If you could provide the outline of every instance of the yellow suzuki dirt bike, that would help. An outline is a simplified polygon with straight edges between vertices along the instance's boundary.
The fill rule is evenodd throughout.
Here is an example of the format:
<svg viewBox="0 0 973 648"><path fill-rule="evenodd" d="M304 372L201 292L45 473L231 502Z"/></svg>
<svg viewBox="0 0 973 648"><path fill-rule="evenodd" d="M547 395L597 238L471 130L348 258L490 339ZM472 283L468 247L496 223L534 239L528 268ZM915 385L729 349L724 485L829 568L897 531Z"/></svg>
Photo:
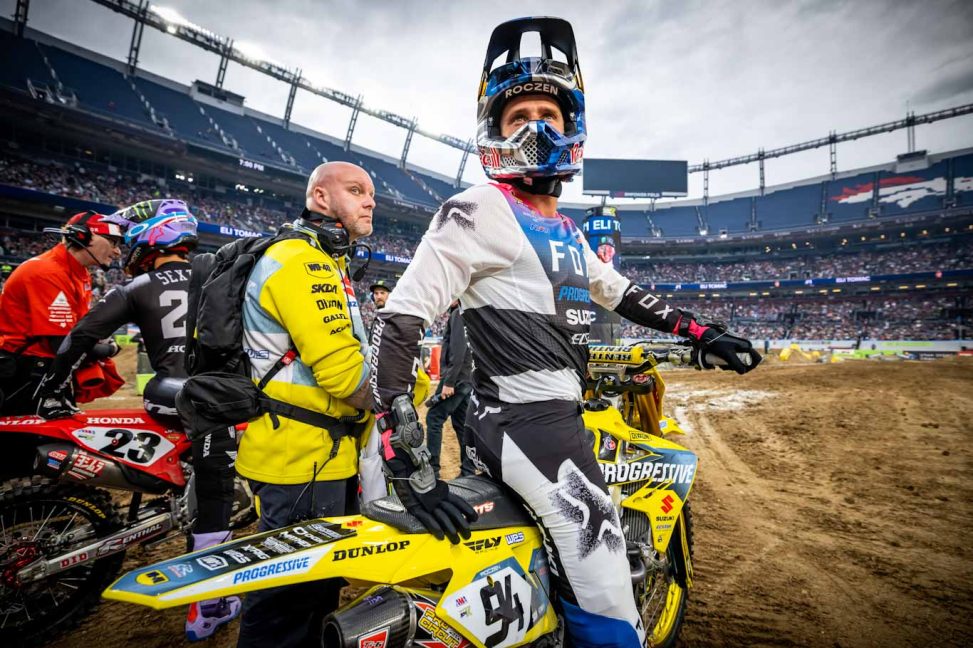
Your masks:
<svg viewBox="0 0 973 648"><path fill-rule="evenodd" d="M159 609L185 605L191 602L313 580L339 578L365 590L358 598L324 618L323 646L366 648L562 646L563 634L551 597L550 576L541 533L516 498L490 479L477 476L454 479L448 486L480 513L469 538L456 545L430 535L394 496L366 503L362 515L313 519L144 567L120 577L103 596ZM590 377L583 418L596 455L621 518L631 570L632 586L652 646L673 646L681 626L692 577L692 525L687 500L696 475L697 456L665 437L681 431L674 420L661 414L665 388L657 363L688 364L693 351L686 347L653 348L647 344L627 347L591 347Z"/></svg>

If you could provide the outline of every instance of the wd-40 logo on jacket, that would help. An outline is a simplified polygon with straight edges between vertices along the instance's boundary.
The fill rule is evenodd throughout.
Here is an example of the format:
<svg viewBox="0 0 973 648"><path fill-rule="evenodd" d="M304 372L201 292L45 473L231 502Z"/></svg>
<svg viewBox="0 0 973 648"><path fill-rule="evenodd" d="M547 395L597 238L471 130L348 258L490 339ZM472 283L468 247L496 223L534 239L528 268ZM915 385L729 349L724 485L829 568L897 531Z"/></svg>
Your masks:
<svg viewBox="0 0 973 648"><path fill-rule="evenodd" d="M334 268L329 264L325 262L309 262L304 264L305 272L309 275L316 278L325 279L330 278L334 273Z"/></svg>

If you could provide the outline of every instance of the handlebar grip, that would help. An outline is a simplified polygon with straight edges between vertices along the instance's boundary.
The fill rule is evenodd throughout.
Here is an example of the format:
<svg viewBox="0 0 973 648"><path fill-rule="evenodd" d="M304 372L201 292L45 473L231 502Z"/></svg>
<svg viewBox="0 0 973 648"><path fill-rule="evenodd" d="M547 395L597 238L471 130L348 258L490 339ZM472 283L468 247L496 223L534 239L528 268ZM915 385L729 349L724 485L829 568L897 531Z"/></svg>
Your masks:
<svg viewBox="0 0 973 648"><path fill-rule="evenodd" d="M727 364L722 358L711 353L706 353L704 357L704 363L711 366L726 366ZM743 365L748 367L752 365L752 356L748 353L736 353L737 356L743 364Z"/></svg>

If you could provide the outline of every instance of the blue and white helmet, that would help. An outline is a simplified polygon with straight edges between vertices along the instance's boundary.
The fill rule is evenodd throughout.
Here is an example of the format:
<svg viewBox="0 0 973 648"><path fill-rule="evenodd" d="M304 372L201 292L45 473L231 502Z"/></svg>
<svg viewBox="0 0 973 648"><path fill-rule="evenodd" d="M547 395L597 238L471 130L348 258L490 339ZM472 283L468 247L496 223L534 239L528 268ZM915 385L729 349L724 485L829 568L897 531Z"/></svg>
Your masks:
<svg viewBox="0 0 973 648"><path fill-rule="evenodd" d="M502 24L493 31L488 48L479 90L477 115L478 129L477 141L481 162L487 176L496 180L530 177L557 177L566 180L580 171L586 134L583 83L578 63L576 46L572 27L566 20L548 17L519 18ZM547 95L559 103L565 120L565 132L561 133L544 121L529 121L506 139L500 136L500 120L504 106L510 99L533 94ZM543 57L520 57L521 36L531 32L539 32ZM505 54L505 61L491 70L492 63ZM554 50L560 52L565 61L555 60Z"/></svg>

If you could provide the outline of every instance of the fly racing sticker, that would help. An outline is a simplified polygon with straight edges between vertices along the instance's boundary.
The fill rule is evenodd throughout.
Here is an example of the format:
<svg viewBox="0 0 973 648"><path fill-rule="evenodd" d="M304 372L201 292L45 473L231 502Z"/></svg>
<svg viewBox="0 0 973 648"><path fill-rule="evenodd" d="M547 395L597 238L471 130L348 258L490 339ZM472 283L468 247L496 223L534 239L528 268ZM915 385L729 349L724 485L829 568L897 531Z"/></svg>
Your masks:
<svg viewBox="0 0 973 648"><path fill-rule="evenodd" d="M493 549L499 546L500 542L500 535L492 538L487 538L464 542L463 544L474 552L480 552L486 550Z"/></svg>
<svg viewBox="0 0 973 648"><path fill-rule="evenodd" d="M461 229L472 232L475 228L475 222L472 218L478 207L478 203L471 201L463 201L451 199L443 203L441 207L434 217L435 227L436 231L440 230L451 221L456 223Z"/></svg>
<svg viewBox="0 0 973 648"><path fill-rule="evenodd" d="M612 553L624 550L624 539L613 504L608 494L589 482L580 471L571 462L565 461L559 470L559 487L550 497L551 502L563 516L571 520L579 527L578 540L579 558L584 559L603 544Z"/></svg>

